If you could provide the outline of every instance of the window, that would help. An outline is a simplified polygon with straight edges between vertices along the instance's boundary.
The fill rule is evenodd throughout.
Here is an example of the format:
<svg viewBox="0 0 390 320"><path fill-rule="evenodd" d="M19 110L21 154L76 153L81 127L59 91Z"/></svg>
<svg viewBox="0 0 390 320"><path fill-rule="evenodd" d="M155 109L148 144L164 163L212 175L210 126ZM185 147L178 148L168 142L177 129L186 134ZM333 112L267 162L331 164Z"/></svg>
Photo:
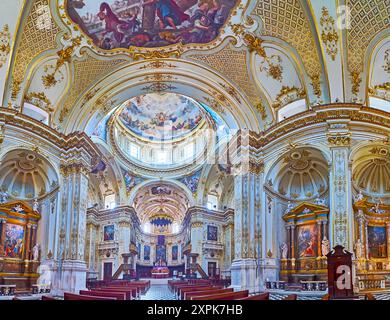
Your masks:
<svg viewBox="0 0 390 320"><path fill-rule="evenodd" d="M174 222L172 225L172 233L178 233L179 231L179 226L177 222Z"/></svg>
<svg viewBox="0 0 390 320"><path fill-rule="evenodd" d="M131 156L135 158L139 158L139 147L136 145L132 143L131 142L129 146L129 150L130 156Z"/></svg>
<svg viewBox="0 0 390 320"><path fill-rule="evenodd" d="M151 226L150 222L147 222L143 224L142 228L145 233L150 233L151 231Z"/></svg>
<svg viewBox="0 0 390 320"><path fill-rule="evenodd" d="M218 197L216 195L210 194L209 194L207 198L207 208L210 210L217 210L218 208Z"/></svg>
<svg viewBox="0 0 390 320"><path fill-rule="evenodd" d="M183 155L185 159L192 157L194 153L194 143L190 142L192 143L188 143L183 149Z"/></svg>
<svg viewBox="0 0 390 320"><path fill-rule="evenodd" d="M157 150L155 154L155 159L158 164L168 164L170 163L169 158L169 154L168 150Z"/></svg>
<svg viewBox="0 0 390 320"><path fill-rule="evenodd" d="M308 108L306 108L306 103L305 99L301 99L293 102L281 108L278 112L278 121L282 121L294 115L304 111Z"/></svg>
<svg viewBox="0 0 390 320"><path fill-rule="evenodd" d="M113 194L105 196L105 209L114 209L116 206L115 198L115 194Z"/></svg>

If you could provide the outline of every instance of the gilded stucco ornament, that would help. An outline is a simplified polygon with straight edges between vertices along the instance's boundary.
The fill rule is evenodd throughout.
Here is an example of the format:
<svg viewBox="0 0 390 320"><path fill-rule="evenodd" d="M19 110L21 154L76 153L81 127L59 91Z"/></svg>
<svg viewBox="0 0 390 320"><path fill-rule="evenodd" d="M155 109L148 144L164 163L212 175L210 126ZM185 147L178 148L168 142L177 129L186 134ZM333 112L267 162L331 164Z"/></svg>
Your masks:
<svg viewBox="0 0 390 320"><path fill-rule="evenodd" d="M54 110L52 104L49 99L44 92L30 92L24 95L24 101L40 107L41 108L49 112L53 112Z"/></svg>
<svg viewBox="0 0 390 320"><path fill-rule="evenodd" d="M9 27L7 24L3 26L3 30L0 33L0 70L6 62L9 54L10 52L10 36Z"/></svg>
<svg viewBox="0 0 390 320"><path fill-rule="evenodd" d="M64 76L61 71L61 67L65 65L66 63L70 63L73 55L74 55L76 48L80 46L82 42L81 36L70 39L70 44L57 52L58 57L55 65L50 65L52 64L45 65L44 69L45 73L42 77L42 82L46 89L48 89L63 81L64 80ZM70 36L64 36L65 39Z"/></svg>
<svg viewBox="0 0 390 320"><path fill-rule="evenodd" d="M376 85L373 87L368 89L368 93L372 96L375 96L382 99L390 101L390 82L386 82L381 84Z"/></svg>
<svg viewBox="0 0 390 320"><path fill-rule="evenodd" d="M351 72L352 91L352 92L356 97L358 94L360 89L360 85L362 80L360 73L360 72L352 71L354 72Z"/></svg>
<svg viewBox="0 0 390 320"><path fill-rule="evenodd" d="M328 55L330 55L332 60L334 61L338 52L338 34L334 26L335 22L333 17L329 15L329 12L327 8L323 6L322 11L322 15L320 19L320 24L322 28L321 38L326 47L326 51Z"/></svg>
<svg viewBox="0 0 390 320"><path fill-rule="evenodd" d="M258 56L262 58L259 68L261 72L265 72L267 76L281 82L283 78L283 73L282 60L280 56L275 54L268 56L263 46L264 40L247 31L246 27L241 24L232 24L231 27L235 35L241 38L244 44L249 50L251 52L255 52Z"/></svg>
<svg viewBox="0 0 390 320"><path fill-rule="evenodd" d="M271 105L275 108L280 108L296 100L301 99L306 97L306 93L305 89L301 88L298 88L294 86L291 87L287 86L282 86L282 87L275 99L276 101Z"/></svg>
<svg viewBox="0 0 390 320"><path fill-rule="evenodd" d="M390 49L389 49L385 51L384 62L383 69L388 73L390 73Z"/></svg>

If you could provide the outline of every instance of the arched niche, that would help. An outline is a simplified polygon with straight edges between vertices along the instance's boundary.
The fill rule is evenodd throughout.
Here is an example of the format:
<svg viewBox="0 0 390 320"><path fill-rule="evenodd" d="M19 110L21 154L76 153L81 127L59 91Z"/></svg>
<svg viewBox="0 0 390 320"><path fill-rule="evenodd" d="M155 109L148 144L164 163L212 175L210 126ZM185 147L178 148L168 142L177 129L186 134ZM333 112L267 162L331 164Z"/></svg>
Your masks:
<svg viewBox="0 0 390 320"><path fill-rule="evenodd" d="M40 219L37 223L36 238L36 243L31 244L31 249L33 245L38 244L40 249L40 262L54 254L55 222L57 215L59 204L59 177L55 168L45 157L32 150L22 149L13 149L5 153L2 158L0 166L0 187L2 192L8 194L7 201L21 201L27 203L36 210L40 215Z"/></svg>
<svg viewBox="0 0 390 320"><path fill-rule="evenodd" d="M356 194L360 193L372 201L390 202L390 146L383 144L370 144L363 146L354 152L352 160L352 180L355 191Z"/></svg>

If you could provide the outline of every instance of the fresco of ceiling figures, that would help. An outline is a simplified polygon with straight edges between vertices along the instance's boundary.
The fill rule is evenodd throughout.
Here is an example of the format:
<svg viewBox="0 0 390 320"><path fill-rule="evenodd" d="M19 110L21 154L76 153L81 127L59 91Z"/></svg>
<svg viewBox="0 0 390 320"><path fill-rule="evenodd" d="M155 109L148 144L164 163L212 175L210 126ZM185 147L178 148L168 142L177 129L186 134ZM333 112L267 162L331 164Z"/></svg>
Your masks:
<svg viewBox="0 0 390 320"><path fill-rule="evenodd" d="M119 116L124 125L133 133L137 135L150 140L157 141L176 139L185 136L198 127L204 120L200 108L196 105L194 101L184 96L172 93L152 93L135 97L125 102L122 107L123 108Z"/></svg>
<svg viewBox="0 0 390 320"><path fill-rule="evenodd" d="M238 0L108 0L104 1L78 0L65 0L66 13L73 23L78 25L81 30L90 37L94 44L101 49L108 50L120 48L139 47L148 48L163 47L175 44L208 44L217 38L231 14L233 9L239 2Z"/></svg>

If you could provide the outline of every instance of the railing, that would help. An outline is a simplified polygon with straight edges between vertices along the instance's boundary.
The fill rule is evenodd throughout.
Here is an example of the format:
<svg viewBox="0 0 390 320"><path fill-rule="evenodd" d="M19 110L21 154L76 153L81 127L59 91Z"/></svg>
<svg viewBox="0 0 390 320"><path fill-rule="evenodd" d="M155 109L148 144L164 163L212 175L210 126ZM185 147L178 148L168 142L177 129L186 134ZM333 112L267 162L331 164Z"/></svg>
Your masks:
<svg viewBox="0 0 390 320"><path fill-rule="evenodd" d="M209 277L208 275L203 269L200 265L200 264L197 263L196 265L196 269L195 269L198 273L199 271L199 273L203 279L208 279Z"/></svg>
<svg viewBox="0 0 390 320"><path fill-rule="evenodd" d="M358 279L358 283L359 291L370 290L381 289L385 289L386 285L386 279L384 276L383 278L369 279Z"/></svg>

